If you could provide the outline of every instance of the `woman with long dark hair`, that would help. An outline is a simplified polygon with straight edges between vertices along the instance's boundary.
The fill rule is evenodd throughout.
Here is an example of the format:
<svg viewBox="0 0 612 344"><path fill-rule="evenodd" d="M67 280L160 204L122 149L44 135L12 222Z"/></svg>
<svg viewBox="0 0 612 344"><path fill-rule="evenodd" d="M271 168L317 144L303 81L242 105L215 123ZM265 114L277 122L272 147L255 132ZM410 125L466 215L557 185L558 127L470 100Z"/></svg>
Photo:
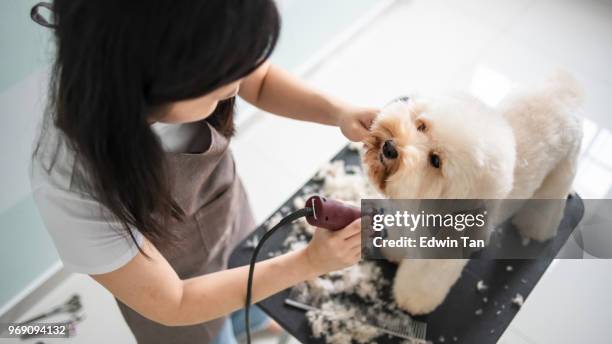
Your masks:
<svg viewBox="0 0 612 344"><path fill-rule="evenodd" d="M244 306L247 268L226 269L230 251L255 225L244 189L235 173L228 142L233 133L233 109L236 95L264 110L292 118L339 126L346 137L357 142L364 136L376 111L352 106L315 91L266 61L276 44L280 28L279 14L272 0L54 0L51 25L57 45L57 55L51 77L48 110L33 158L32 185L37 206L67 270L88 274L115 295L123 315L138 341L148 343L232 342L224 317ZM257 264L252 295L255 302L301 281L355 263L360 257L360 228L358 220L339 232L317 231L308 247Z"/></svg>

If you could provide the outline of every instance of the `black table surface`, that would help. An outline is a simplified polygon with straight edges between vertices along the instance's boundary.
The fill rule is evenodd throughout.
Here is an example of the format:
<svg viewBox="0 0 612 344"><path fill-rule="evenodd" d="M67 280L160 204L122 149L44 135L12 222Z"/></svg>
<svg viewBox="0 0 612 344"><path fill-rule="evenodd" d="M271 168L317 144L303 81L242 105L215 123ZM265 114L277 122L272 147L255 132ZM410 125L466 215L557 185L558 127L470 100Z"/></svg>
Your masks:
<svg viewBox="0 0 612 344"><path fill-rule="evenodd" d="M453 286L443 304L426 316L414 317L427 323L427 339L437 343L443 337L447 343L495 343L503 333L519 310L511 301L518 292L526 299L581 219L584 213L584 204L578 196L568 197L563 220L555 238L543 244L535 243L542 252L536 259L495 260L483 258L470 260L457 283ZM285 304L291 289L287 289L257 303L262 310L281 325L285 330L302 343L324 343L323 339L314 338L304 312ZM235 267L249 264L253 249L244 244L254 235L262 236L266 229L262 224L237 247L230 257L229 266ZM281 250L284 241L290 231L281 229L267 241L258 256L258 261L268 259L271 253ZM342 159L348 165L360 165L360 160L357 153L345 147L332 160ZM396 266L385 261L375 261L382 269L384 276L392 281ZM514 230L510 230L504 240L517 242L521 240ZM400 343L397 338L384 337L377 339L377 343ZM485 292L477 292L476 285L481 279L489 286ZM300 194L299 190L278 208L291 207L293 198ZM319 182L310 179L305 185L317 186ZM474 314L477 309L482 309L482 315ZM383 294L390 295L390 290L385 290ZM508 272L508 265L513 268ZM485 296L488 302L482 301Z"/></svg>

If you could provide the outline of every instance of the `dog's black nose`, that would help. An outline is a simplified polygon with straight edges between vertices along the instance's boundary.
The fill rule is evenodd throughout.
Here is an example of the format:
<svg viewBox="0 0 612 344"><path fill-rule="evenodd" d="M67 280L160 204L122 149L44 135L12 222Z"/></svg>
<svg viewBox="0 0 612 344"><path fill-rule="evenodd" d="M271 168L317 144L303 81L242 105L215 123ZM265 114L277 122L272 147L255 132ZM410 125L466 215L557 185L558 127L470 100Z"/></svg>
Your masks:
<svg viewBox="0 0 612 344"><path fill-rule="evenodd" d="M392 140L387 140L383 145L382 151L385 158L390 159L395 159L398 157L398 153L394 145Z"/></svg>

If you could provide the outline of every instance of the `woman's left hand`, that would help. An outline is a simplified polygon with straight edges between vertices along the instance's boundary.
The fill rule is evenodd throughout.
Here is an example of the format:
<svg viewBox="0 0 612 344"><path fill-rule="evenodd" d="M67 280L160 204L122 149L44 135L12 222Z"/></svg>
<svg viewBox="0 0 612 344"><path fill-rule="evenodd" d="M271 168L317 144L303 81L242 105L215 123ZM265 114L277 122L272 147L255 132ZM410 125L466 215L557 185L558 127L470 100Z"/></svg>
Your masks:
<svg viewBox="0 0 612 344"><path fill-rule="evenodd" d="M347 109L341 112L339 116L338 125L344 135L350 140L356 142L362 141L367 135L372 123L379 112L379 109L373 108L367 108L355 107L353 108Z"/></svg>

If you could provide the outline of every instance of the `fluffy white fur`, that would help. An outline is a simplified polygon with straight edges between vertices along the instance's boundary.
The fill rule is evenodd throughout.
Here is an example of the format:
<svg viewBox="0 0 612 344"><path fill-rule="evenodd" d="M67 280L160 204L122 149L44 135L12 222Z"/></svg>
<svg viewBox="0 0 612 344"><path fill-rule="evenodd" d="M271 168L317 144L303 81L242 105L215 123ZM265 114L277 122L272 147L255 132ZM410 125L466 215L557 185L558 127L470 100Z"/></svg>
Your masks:
<svg viewBox="0 0 612 344"><path fill-rule="evenodd" d="M366 141L364 159L370 179L386 197L399 199L444 198L515 199L565 199L570 191L575 174L582 133L580 116L581 92L575 80L567 74L559 73L541 85L519 91L509 96L498 106L493 108L466 94L449 94L441 96L415 96L406 101L395 101L383 108L372 128L371 135ZM414 315L429 313L442 303L451 287L458 279L467 261L459 259L452 260L402 259L399 264L394 283L394 296L400 306ZM519 202L507 202L502 211L495 213L495 224L513 216L513 222L524 237L540 241L552 238L555 234L564 210L564 202L543 202L526 205ZM383 144L389 140L398 153L397 158L387 158L382 152ZM438 156L441 163L437 169L432 162L432 155ZM398 260L392 252L387 255L392 260Z"/></svg>

